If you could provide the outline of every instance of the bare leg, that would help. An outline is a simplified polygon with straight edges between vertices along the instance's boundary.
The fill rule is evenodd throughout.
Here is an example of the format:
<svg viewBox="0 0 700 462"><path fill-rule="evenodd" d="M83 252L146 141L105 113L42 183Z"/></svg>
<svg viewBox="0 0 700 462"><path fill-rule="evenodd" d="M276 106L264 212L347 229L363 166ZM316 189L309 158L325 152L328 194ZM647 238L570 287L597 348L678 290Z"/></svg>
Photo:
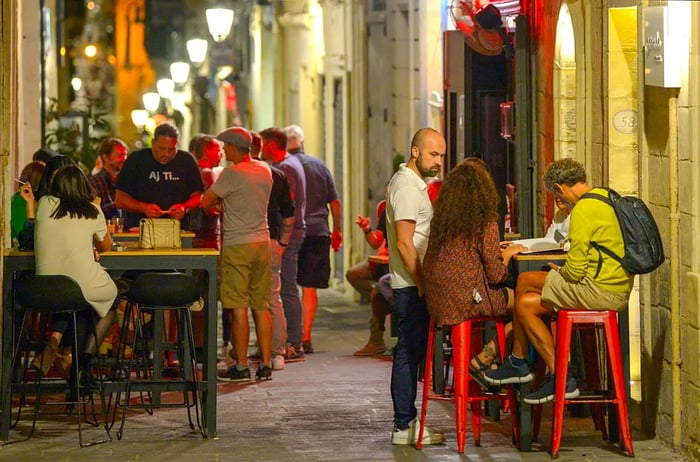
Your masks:
<svg viewBox="0 0 700 462"><path fill-rule="evenodd" d="M516 323L515 334L515 344L512 352L517 356L522 357L526 354L527 344L528 340L532 343L538 353L545 363L551 373L554 374L554 343L552 335L548 327L541 317L553 313L553 308L551 305L542 303L540 294L532 292L522 295L518 300L515 319Z"/></svg>
<svg viewBox="0 0 700 462"><path fill-rule="evenodd" d="M272 340L272 329L271 316L269 310L266 309L262 310L252 310L255 326L257 338L261 356L261 364L270 364L271 360Z"/></svg>
<svg viewBox="0 0 700 462"><path fill-rule="evenodd" d="M302 287L303 324L303 329L302 342L311 342L311 334L318 304L317 288Z"/></svg>
<svg viewBox="0 0 700 462"><path fill-rule="evenodd" d="M248 353L249 331L249 326L247 308L236 308L230 309L233 313L232 333L234 349L237 357L237 365L244 366L248 364L247 353Z"/></svg>

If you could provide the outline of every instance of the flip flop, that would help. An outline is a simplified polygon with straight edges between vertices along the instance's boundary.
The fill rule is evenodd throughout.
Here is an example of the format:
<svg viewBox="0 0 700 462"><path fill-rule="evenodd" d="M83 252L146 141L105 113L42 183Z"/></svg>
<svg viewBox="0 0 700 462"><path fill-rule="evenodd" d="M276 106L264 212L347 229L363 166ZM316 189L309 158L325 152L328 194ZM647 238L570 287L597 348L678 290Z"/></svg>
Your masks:
<svg viewBox="0 0 700 462"><path fill-rule="evenodd" d="M480 365L476 368L470 359L469 366L469 374L472 379L476 382L483 388L485 392L490 393L498 393L500 388L491 384L486 381L483 376L483 372L490 369L491 365L487 365L482 362L477 355L473 359Z"/></svg>

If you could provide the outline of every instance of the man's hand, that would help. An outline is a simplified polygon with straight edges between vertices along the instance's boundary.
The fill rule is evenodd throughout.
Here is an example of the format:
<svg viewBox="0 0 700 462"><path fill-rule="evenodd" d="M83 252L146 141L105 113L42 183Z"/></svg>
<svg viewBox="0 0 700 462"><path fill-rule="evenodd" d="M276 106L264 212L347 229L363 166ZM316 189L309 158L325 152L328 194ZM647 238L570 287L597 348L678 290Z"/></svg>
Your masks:
<svg viewBox="0 0 700 462"><path fill-rule="evenodd" d="M144 215L147 217L152 218L156 218L161 217L164 213L162 209L156 204L147 204L146 208L144 210Z"/></svg>
<svg viewBox="0 0 700 462"><path fill-rule="evenodd" d="M168 209L167 214L172 218L174 218L180 220L184 217L186 210L184 204L174 204Z"/></svg>
<svg viewBox="0 0 700 462"><path fill-rule="evenodd" d="M331 245L332 249L336 252L338 252L342 246L343 240L342 236L342 232L338 230L332 232L331 239Z"/></svg>
<svg viewBox="0 0 700 462"><path fill-rule="evenodd" d="M357 219L355 223L367 234L370 230L370 220L369 218L358 215Z"/></svg>

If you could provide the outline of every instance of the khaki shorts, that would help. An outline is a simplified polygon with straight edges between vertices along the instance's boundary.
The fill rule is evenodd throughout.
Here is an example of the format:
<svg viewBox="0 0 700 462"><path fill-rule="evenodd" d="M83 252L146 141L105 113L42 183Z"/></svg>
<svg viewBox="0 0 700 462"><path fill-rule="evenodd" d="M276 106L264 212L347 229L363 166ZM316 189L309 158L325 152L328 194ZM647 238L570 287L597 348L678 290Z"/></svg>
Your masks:
<svg viewBox="0 0 700 462"><path fill-rule="evenodd" d="M267 310L270 296L270 278L271 270L269 241L262 242L227 246L223 246L222 255L220 293L220 298L224 308L244 308L249 307L254 310Z"/></svg>
<svg viewBox="0 0 700 462"><path fill-rule="evenodd" d="M577 283L568 282L556 271L549 271L542 290L541 299L554 305L556 309L603 311L607 310L622 311L628 307L629 292L619 293L600 289L590 278L585 277Z"/></svg>

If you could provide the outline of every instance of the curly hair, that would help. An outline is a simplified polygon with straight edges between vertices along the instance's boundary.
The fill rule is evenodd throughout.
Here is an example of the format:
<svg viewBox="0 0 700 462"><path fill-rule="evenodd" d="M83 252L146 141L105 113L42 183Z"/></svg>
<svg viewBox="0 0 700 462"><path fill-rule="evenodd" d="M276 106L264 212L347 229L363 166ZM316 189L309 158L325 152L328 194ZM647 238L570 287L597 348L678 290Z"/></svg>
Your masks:
<svg viewBox="0 0 700 462"><path fill-rule="evenodd" d="M578 183L586 183L586 171L582 164L570 158L563 158L555 161L549 165L543 177L547 189L553 192L559 192L554 184L572 186Z"/></svg>
<svg viewBox="0 0 700 462"><path fill-rule="evenodd" d="M439 250L442 244L457 239L471 240L481 234L489 222L497 221L499 217L498 208L499 196L492 177L485 166L475 162L463 161L449 172L443 184L434 206L434 212L431 224L430 240L434 241L435 249Z"/></svg>

